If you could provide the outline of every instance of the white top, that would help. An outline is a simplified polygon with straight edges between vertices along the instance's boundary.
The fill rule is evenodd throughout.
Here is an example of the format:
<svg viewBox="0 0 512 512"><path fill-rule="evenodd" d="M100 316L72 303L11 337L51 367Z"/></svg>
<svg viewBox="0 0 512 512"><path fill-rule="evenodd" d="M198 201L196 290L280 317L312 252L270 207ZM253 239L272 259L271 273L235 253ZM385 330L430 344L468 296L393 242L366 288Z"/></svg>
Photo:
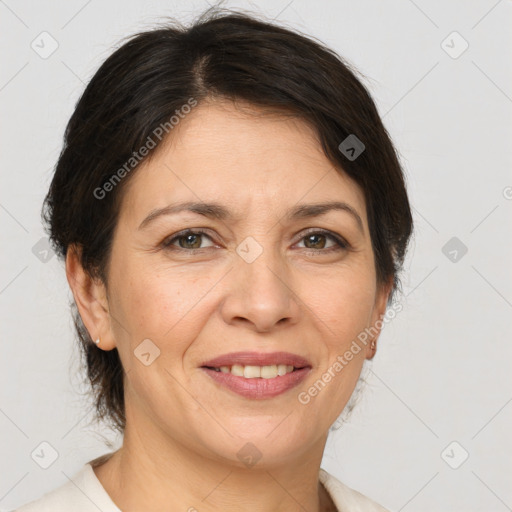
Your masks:
<svg viewBox="0 0 512 512"><path fill-rule="evenodd" d="M68 482L37 499L20 507L12 512L99 512L122 512L114 503L96 476L90 461ZM319 479L327 491L337 508L338 512L390 512L367 497L345 485L320 467Z"/></svg>

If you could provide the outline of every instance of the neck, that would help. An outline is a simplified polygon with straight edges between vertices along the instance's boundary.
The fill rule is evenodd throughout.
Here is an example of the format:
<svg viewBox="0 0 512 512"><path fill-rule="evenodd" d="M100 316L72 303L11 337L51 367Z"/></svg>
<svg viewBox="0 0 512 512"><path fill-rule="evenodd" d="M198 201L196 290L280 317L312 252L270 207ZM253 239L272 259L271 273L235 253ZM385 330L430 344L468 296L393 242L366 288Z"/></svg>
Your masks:
<svg viewBox="0 0 512 512"><path fill-rule="evenodd" d="M140 510L161 511L175 510L208 512L222 510L226 512L243 510L248 512L263 511L281 512L298 511L320 512L336 510L329 495L318 479L320 465L326 438L319 439L316 447L294 460L288 461L286 465L272 466L263 464L264 457L252 467L246 467L233 461L206 456L163 434L145 429L131 429L127 427L124 436L123 445L108 461L94 468L97 477L118 508L124 511Z"/></svg>

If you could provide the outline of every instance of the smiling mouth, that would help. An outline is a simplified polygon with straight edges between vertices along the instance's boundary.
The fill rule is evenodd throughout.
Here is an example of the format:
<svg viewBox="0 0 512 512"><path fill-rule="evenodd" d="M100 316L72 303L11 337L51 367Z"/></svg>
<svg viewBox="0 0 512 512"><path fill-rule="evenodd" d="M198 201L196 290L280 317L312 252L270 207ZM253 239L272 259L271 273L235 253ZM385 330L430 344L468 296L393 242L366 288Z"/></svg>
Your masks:
<svg viewBox="0 0 512 512"><path fill-rule="evenodd" d="M261 378L262 379L270 379L283 376L290 373L300 370L301 368L283 364L275 365L256 366L254 365L246 365L234 364L236 365L215 367L209 366L204 366L202 367L220 373L228 373L239 377L243 377L249 379Z"/></svg>
<svg viewBox="0 0 512 512"><path fill-rule="evenodd" d="M284 364L270 364L265 365L237 364L226 365L226 358L210 362L200 367L217 385L246 399L259 400L271 399L287 392L297 386L306 379L312 370L312 367L300 358L295 356L297 366ZM286 361L286 356L277 360L292 362L294 358L288 356L288 361ZM239 362L244 358L238 357ZM220 364L214 367L212 364Z"/></svg>

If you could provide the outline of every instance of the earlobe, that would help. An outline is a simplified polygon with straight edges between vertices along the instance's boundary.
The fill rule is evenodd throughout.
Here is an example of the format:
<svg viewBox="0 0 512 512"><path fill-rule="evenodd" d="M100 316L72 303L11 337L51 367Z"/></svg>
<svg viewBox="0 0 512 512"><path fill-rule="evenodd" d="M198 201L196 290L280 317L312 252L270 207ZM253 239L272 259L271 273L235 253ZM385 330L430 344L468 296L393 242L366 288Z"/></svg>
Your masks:
<svg viewBox="0 0 512 512"><path fill-rule="evenodd" d="M387 284L381 286L378 291L372 317L372 323L369 328L369 329L372 334L370 343L367 346L366 359L372 360L376 353L377 343L384 323L383 319L386 312L388 299L392 289L393 283L392 277Z"/></svg>
<svg viewBox="0 0 512 512"><path fill-rule="evenodd" d="M81 318L92 340L100 339L102 343L96 346L104 350L112 350L116 345L111 329L108 301L104 283L98 278L92 277L83 267L81 263L81 247L74 245L69 247L66 256L66 276Z"/></svg>

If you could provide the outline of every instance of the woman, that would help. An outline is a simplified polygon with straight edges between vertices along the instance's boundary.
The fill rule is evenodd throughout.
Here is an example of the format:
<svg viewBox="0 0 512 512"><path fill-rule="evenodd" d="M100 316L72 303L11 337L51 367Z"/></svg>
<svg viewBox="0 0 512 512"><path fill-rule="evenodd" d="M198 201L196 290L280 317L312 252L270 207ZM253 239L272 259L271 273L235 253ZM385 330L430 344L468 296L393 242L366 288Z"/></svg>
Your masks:
<svg viewBox="0 0 512 512"><path fill-rule="evenodd" d="M70 483L19 509L23 511L210 511L214 510L279 511L381 511L385 509L319 468L329 430L351 398L365 361L373 358L384 315L399 285L398 277L412 230L412 219L403 174L392 144L365 87L335 53L301 34L247 16L215 9L206 12L190 29L171 24L132 37L105 61L86 88L67 126L64 145L45 204L45 216L55 249L65 259L66 274L76 302L75 320L99 414L124 434L122 448L86 464Z"/></svg>

